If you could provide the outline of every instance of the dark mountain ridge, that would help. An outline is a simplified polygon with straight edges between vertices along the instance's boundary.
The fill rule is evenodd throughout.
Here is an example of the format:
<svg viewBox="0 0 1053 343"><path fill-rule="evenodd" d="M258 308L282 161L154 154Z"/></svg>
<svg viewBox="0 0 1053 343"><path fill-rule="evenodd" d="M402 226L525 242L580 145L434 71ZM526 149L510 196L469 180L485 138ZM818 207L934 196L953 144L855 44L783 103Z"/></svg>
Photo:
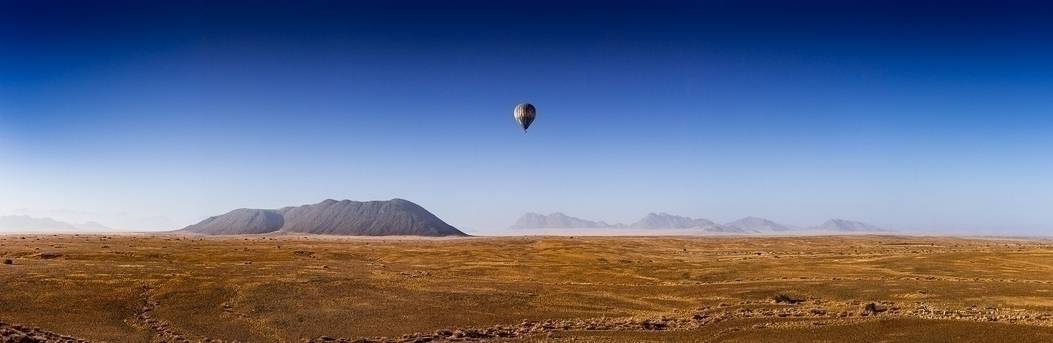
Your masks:
<svg viewBox="0 0 1053 343"><path fill-rule="evenodd" d="M402 235L429 236L467 236L462 232L446 223L419 205L404 199L395 199L384 201L357 201L328 199L319 203L271 210L267 209L237 209L222 215L211 217L181 230L188 232L217 235L226 234L251 234L284 233L371 236Z"/></svg>

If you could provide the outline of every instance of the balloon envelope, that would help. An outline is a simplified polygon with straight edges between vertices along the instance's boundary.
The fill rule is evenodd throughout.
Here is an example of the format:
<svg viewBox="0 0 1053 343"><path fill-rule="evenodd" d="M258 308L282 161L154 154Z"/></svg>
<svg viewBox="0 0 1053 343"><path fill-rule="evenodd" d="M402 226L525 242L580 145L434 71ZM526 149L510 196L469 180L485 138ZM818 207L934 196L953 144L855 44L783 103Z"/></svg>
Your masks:
<svg viewBox="0 0 1053 343"><path fill-rule="evenodd" d="M532 104L528 103L521 103L516 106L514 110L514 117L519 126L526 132L526 131L535 119L536 113L536 109Z"/></svg>

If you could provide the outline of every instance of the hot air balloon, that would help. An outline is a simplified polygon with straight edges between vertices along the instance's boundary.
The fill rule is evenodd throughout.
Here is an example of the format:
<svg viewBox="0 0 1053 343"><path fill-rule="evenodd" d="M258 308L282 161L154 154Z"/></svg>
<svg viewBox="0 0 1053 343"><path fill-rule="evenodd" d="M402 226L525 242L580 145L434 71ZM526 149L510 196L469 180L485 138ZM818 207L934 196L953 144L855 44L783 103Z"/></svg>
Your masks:
<svg viewBox="0 0 1053 343"><path fill-rule="evenodd" d="M515 107L514 112L514 117L519 126L523 129L524 134L534 120L536 115L536 109L532 104L528 103L520 103Z"/></svg>

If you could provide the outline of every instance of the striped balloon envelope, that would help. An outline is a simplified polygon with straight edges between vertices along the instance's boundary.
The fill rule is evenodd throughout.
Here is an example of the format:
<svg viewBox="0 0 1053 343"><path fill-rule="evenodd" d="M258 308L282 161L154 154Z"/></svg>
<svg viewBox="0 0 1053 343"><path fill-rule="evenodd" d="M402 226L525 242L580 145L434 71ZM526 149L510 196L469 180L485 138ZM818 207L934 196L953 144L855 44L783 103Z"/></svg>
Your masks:
<svg viewBox="0 0 1053 343"><path fill-rule="evenodd" d="M522 128L525 133L530 126L534 120L536 116L536 110L533 104L527 103L520 103L515 107L514 112L514 117L518 125Z"/></svg>

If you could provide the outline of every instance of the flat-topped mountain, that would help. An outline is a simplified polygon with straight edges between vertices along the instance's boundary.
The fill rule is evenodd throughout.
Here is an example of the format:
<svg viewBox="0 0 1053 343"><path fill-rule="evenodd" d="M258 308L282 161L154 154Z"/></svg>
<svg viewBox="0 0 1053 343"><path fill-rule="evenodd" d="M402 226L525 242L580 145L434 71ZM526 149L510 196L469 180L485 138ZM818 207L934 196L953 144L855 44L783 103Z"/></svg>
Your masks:
<svg viewBox="0 0 1053 343"><path fill-rule="evenodd" d="M616 224L612 225L602 221L593 221L570 216L560 212L552 213L547 215L531 212L525 214L516 221L510 228L513 229L528 229L551 228L607 228L624 227L620 224Z"/></svg>
<svg viewBox="0 0 1053 343"><path fill-rule="evenodd" d="M367 201L363 202L347 200L340 201L329 199L317 204L289 207L274 210L262 209L237 209L222 215L208 218L199 223L185 227L183 231L206 234L260 234L272 232L341 235L374 236L397 235L434 236L465 236L467 235L446 223L419 205L403 199L394 199L386 201Z"/></svg>
<svg viewBox="0 0 1053 343"><path fill-rule="evenodd" d="M285 223L281 230L285 232L344 235L369 235L373 236L386 235L446 236L453 235L464 236L465 234L440 219L419 205L403 199L394 199L387 201L371 201L361 202L346 200L340 201L326 200L318 204L295 207L288 207L281 210Z"/></svg>

